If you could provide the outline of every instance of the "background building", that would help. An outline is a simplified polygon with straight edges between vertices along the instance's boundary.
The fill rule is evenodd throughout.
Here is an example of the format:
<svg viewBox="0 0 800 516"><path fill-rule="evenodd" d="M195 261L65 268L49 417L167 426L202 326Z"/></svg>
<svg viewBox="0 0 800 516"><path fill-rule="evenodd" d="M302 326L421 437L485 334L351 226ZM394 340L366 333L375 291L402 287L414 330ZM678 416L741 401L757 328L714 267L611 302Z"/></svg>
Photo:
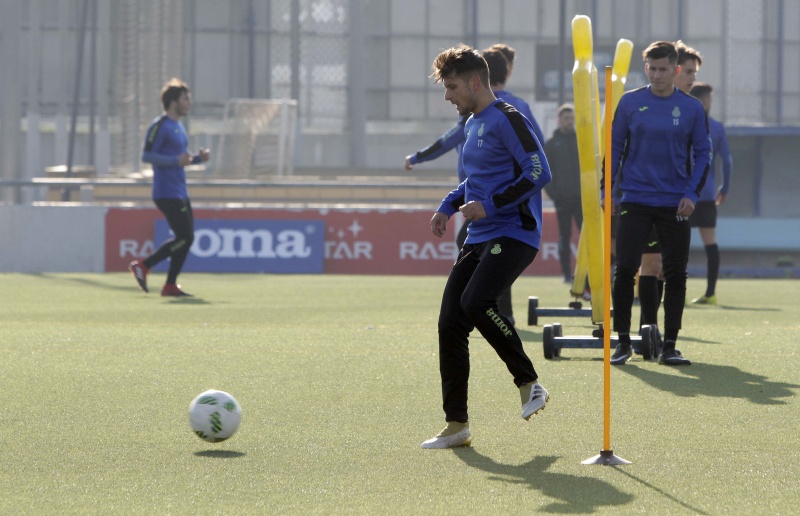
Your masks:
<svg viewBox="0 0 800 516"><path fill-rule="evenodd" d="M161 110L157 93L166 79L178 75L193 88L194 106L187 124L195 146L212 146L228 98L297 99L296 144L292 162L296 171L344 171L402 176L402 157L428 143L454 123L457 113L443 98L442 87L428 79L431 61L439 51L462 41L481 48L503 41L518 50L509 90L529 101L548 136L554 124L554 109L561 100L571 100L571 18L580 13L592 18L597 68L610 63L617 40L624 37L635 42L629 84L645 84L639 54L650 41L682 39L702 52L705 62L697 78L715 86L714 116L727 125L735 160L734 190L723 215L799 217L800 175L796 174L800 113L800 3L783 0L658 0L116 0L0 0L0 69L4 70L0 95L0 179L25 179L43 175L45 168L70 162L74 167L87 166L101 176L137 173L144 129ZM455 154L419 168L445 177L455 169ZM2 200L24 202L29 194L4 190Z"/></svg>

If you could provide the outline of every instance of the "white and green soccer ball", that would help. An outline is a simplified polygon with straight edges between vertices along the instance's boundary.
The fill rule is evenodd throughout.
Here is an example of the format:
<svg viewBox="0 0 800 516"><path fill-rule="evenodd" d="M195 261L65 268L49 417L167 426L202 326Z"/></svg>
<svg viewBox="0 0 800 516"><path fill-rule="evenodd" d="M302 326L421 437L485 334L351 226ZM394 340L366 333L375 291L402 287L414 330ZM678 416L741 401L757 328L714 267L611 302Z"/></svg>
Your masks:
<svg viewBox="0 0 800 516"><path fill-rule="evenodd" d="M198 437L208 442L217 443L229 438L238 430L241 419L241 407L235 398L227 392L216 390L207 390L193 399L189 408L189 416L191 428Z"/></svg>

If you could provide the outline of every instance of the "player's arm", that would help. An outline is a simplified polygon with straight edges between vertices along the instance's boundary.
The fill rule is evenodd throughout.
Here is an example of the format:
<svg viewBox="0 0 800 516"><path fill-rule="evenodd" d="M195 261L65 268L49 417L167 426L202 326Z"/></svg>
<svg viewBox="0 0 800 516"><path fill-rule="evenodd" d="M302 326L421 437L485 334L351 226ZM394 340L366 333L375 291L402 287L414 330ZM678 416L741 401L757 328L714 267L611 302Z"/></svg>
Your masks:
<svg viewBox="0 0 800 516"><path fill-rule="evenodd" d="M162 152L167 131L162 131L162 124L164 117L152 123L146 133L144 145L141 158L143 162L150 163L151 165L163 167L180 166L190 165L192 157L187 153L176 155L163 154Z"/></svg>
<svg viewBox="0 0 800 516"><path fill-rule="evenodd" d="M612 123L612 129L611 134L612 142L611 171L605 171L605 160L602 160L602 171L600 183L600 195L601 203L604 203L605 195L605 173L611 173L611 187L612 195L617 189L617 184L619 172L622 167L626 147L629 143L630 135L627 113L625 109L626 102L625 95L623 95L617 107Z"/></svg>
<svg viewBox="0 0 800 516"><path fill-rule="evenodd" d="M450 217L459 210L460 207L464 205L465 198L466 184L467 180L465 180L455 189L450 192L442 201L439 207L433 216L430 223L433 234L438 237L442 237L446 231L446 224Z"/></svg>
<svg viewBox="0 0 800 516"><path fill-rule="evenodd" d="M519 113L515 111L507 114L509 123L502 125L501 138L506 147L522 170L522 172L516 180L501 191L482 201L483 209L487 217L491 216L501 210L506 211L526 201L531 197L542 190L552 179L551 171L537 139L535 138L531 122Z"/></svg>
<svg viewBox="0 0 800 516"><path fill-rule="evenodd" d="M455 148L466 141L465 126L468 116L464 114L454 126L442 135L431 145L413 154L406 156L405 161L405 168L408 170L412 169L415 164L433 160Z"/></svg>
<svg viewBox="0 0 800 516"><path fill-rule="evenodd" d="M693 162L690 185L683 197L695 204L704 185L708 175L713 151L712 146L707 115L701 107L694 120L691 145L693 155L692 164Z"/></svg>
<svg viewBox="0 0 800 516"><path fill-rule="evenodd" d="M716 200L717 204L722 204L726 199L729 192L732 172L732 158L724 128L720 123L721 136L719 139L719 149L715 149L715 153L721 159L722 171L722 184L720 185Z"/></svg>
<svg viewBox="0 0 800 516"><path fill-rule="evenodd" d="M548 163L550 167L552 177L550 182L545 186L545 190L548 196L555 201L560 197L559 186L558 163L552 159L559 155L554 150L554 139L551 139L544 144L544 150L545 156L548 156Z"/></svg>

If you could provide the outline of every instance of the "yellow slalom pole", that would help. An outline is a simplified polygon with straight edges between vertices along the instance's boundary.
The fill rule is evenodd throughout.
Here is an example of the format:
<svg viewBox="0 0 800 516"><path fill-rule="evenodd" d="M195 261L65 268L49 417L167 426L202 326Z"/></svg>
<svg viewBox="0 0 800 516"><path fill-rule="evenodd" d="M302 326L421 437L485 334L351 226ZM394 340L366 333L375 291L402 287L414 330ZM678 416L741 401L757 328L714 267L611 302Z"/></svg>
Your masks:
<svg viewBox="0 0 800 516"><path fill-rule="evenodd" d="M612 174L611 165L611 130L613 113L612 108L612 68L607 66L605 72L606 95L605 104L605 132L606 136L604 144L605 155L604 160L605 171L604 178L604 217L605 221L604 234L605 249L603 261L604 265L604 283L603 287L604 311L603 317L604 325L603 337L604 357L604 415L603 448L600 454L582 462L584 464L617 465L630 464L630 462L614 455L610 445L610 388L611 326L611 306L610 302L611 288L611 213L613 207L611 197L611 178Z"/></svg>
<svg viewBox="0 0 800 516"><path fill-rule="evenodd" d="M597 73L592 57L593 45L592 40L591 21L587 16L579 15L573 18L572 31L575 62L572 74L574 98L575 126L578 143L580 170L581 199L583 220L579 242L578 257L579 261L572 289L573 294L583 292L583 267L587 266L590 287L593 292L600 292L602 288L602 264L603 248L599 191L599 170L600 160L598 128L599 124L597 82ZM599 325L602 320L602 298L592 299L592 322Z"/></svg>
<svg viewBox="0 0 800 516"><path fill-rule="evenodd" d="M624 39L620 39L617 44L612 69L611 106L611 110L612 116L624 91L633 51L633 44L630 40ZM605 128L608 109L604 110L604 120L601 131L601 145L605 150L605 139L606 133ZM606 94L607 99L609 94Z"/></svg>

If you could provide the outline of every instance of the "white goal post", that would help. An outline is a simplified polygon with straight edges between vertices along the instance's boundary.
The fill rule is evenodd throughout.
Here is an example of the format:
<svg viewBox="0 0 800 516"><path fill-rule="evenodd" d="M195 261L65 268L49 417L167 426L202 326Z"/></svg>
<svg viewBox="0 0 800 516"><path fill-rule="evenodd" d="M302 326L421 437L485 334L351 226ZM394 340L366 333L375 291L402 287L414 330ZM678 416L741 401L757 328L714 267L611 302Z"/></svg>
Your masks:
<svg viewBox="0 0 800 516"><path fill-rule="evenodd" d="M297 120L297 101L289 99L230 99L225 102L222 126L220 130L217 148L213 149L214 175L218 177L231 178L256 178L260 176L288 176L292 174Z"/></svg>

